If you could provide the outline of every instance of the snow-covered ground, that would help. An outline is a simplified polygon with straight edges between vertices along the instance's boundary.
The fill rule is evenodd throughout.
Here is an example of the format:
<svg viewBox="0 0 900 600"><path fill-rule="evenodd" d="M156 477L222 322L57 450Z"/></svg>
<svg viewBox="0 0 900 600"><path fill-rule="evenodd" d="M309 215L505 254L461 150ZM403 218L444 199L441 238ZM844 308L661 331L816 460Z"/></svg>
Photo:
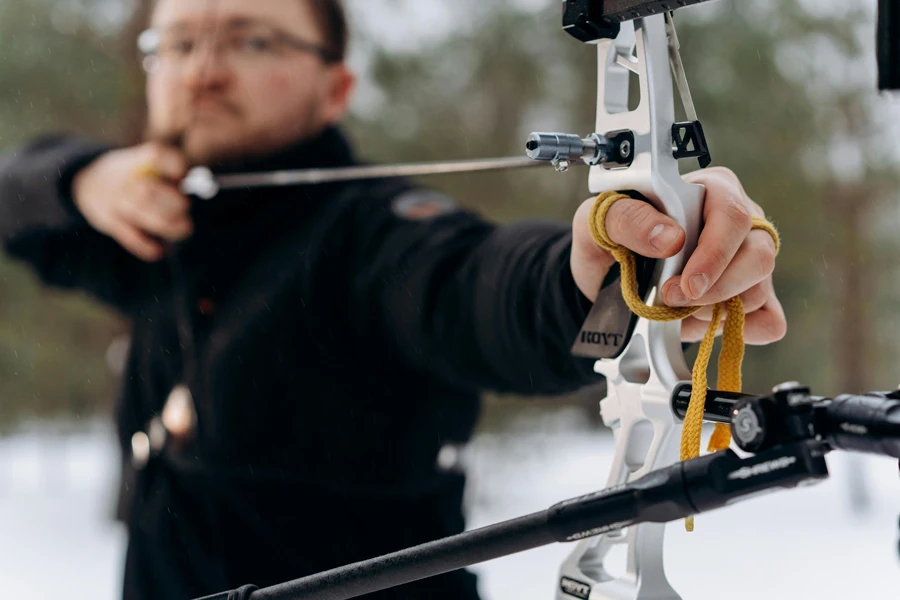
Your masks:
<svg viewBox="0 0 900 600"><path fill-rule="evenodd" d="M669 525L667 536L667 568L670 579L685 600L728 599L894 600L900 596L900 565L896 556L897 521L900 510L900 480L894 460L834 455L828 458L833 478L813 488L765 496L698 518L696 533L686 534L680 524ZM22 600L62 598L108 600L117 599L125 535L110 518L114 496L117 460L111 428L99 423L63 436L38 426L0 440L0 586L2 597ZM503 433L477 437L467 455L472 476L467 502L471 528L545 508L559 500L603 487L612 448L612 439L583 427L579 413L563 412L541 418L526 417ZM549 600L553 596L558 565L572 548L557 544L477 566L486 600ZM868 508L861 512L852 510L854 496L868 498Z"/></svg>

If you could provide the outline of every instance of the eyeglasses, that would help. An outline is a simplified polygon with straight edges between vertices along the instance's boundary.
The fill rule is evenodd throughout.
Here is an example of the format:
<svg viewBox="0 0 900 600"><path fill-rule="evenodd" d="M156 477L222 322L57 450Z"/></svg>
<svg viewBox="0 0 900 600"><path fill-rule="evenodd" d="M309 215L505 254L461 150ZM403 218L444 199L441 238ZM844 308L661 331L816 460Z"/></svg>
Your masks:
<svg viewBox="0 0 900 600"><path fill-rule="evenodd" d="M291 51L313 54L327 64L332 64L342 60L336 54L327 48L296 37L270 25L256 21L243 20L231 22L214 30L197 31L184 26L174 26L166 28L153 28L145 31L138 37L138 47L145 57L144 66L149 73L159 66L181 67L188 62L204 44L212 42L216 51L232 65L252 67L284 56Z"/></svg>

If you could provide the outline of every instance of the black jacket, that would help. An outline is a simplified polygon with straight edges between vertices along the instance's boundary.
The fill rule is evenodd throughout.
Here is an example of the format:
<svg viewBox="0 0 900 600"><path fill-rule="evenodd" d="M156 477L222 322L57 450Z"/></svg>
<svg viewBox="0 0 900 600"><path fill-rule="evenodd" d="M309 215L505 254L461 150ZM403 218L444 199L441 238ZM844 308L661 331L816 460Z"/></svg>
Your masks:
<svg viewBox="0 0 900 600"><path fill-rule="evenodd" d="M116 411L126 465L132 438L160 411L173 386L186 376L196 399L199 425L197 439L183 451L168 450L136 474L128 518L130 537L125 579L125 598L192 598L249 583L264 586L462 531L462 475L435 466L442 445L468 440L478 415L479 393L486 390L524 394L558 394L598 382L590 360L572 358L569 351L590 306L575 286L569 269L570 227L564 224L535 222L497 227L468 212L451 208L429 218L413 218L410 206L430 202L435 193L401 181L376 181L223 193L212 201L194 201L195 233L179 252L180 277L174 277L167 261L145 264L90 227L74 207L70 186L75 173L110 147L68 137L44 138L0 158L0 233L8 253L29 263L46 284L85 290L127 315L133 325L131 351ZM329 129L317 138L268 158L233 166L237 170L345 166L355 162L342 133ZM474 577L461 572L378 595L385 598L475 598ZM184 357L178 325L188 326L194 357Z"/></svg>

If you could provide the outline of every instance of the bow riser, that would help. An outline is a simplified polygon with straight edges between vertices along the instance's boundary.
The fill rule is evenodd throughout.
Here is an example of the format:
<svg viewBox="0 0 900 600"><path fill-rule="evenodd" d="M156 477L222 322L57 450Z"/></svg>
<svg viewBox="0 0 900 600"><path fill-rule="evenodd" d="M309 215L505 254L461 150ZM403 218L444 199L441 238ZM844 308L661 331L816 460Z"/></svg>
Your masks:
<svg viewBox="0 0 900 600"><path fill-rule="evenodd" d="M658 15L623 24L617 39L598 41L599 69L597 132L608 137L610 132L629 131L634 133L634 159L628 167L610 169L598 164L591 169L590 189L593 194L614 190L635 190L684 228L687 240L679 255L657 263L647 302L656 302L661 284L681 271L696 246L700 228L704 187L684 182L679 173L677 158L673 155L674 91L670 71L670 39L665 15ZM616 447L607 485L620 485L679 460L680 419L671 411L671 393L679 382L691 380L681 345L681 322L662 323L639 319L627 346L617 358L596 361L595 370L608 378L608 395L601 403L601 415L615 435ZM581 542L561 567L561 579L580 581L590 587L590 600L676 600L680 598L667 581L663 567L664 524L643 524ZM608 554L615 546L627 545L626 575L615 579L603 565ZM628 111L629 72L637 74L641 96L634 110ZM571 600L571 595L560 588L559 600Z"/></svg>

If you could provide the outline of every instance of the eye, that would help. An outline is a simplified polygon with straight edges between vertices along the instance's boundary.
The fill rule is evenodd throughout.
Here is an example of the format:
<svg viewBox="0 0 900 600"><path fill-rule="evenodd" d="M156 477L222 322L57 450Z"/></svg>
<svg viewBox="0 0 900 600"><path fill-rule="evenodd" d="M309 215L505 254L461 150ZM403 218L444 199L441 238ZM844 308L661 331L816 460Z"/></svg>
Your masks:
<svg viewBox="0 0 900 600"><path fill-rule="evenodd" d="M245 39L243 43L245 49L249 51L263 53L270 52L274 49L274 44L271 39L261 36L250 36Z"/></svg>
<svg viewBox="0 0 900 600"><path fill-rule="evenodd" d="M167 41L165 45L165 51L172 55L181 56L189 55L193 50L195 46L195 41L191 38L184 37L182 38L174 38Z"/></svg>

